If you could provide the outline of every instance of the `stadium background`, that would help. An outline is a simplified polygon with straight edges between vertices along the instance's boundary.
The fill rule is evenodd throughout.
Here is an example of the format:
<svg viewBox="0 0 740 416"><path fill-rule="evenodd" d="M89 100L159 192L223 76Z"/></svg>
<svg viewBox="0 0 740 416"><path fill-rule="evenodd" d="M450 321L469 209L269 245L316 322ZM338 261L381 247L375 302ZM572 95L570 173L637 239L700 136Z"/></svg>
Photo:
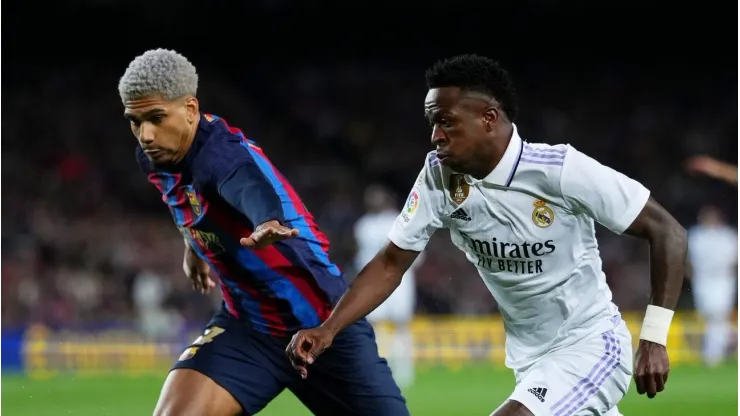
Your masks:
<svg viewBox="0 0 740 416"><path fill-rule="evenodd" d="M376 181L393 188L401 204L430 146L428 126L422 116L423 70L432 60L454 53L475 52L495 57L510 69L521 96L520 131L529 141L570 142L589 155L643 182L685 226L691 226L701 205L716 204L737 224L737 191L719 182L686 174L681 163L699 152L737 163L737 120L736 11L707 7L685 11L629 1L597 8L566 8L557 1L505 3L458 2L455 6L363 4L292 6L287 1L261 0L239 9L213 3L80 0L43 5L34 1L4 4L2 88L3 177L2 236L2 410L11 415L137 415L150 413L167 369L184 344L192 340L219 300L192 293L181 271L181 241L156 192L141 176L133 158L135 142L127 127L116 91L117 80L131 59L150 47L172 47L188 56L199 69L201 108L224 117L263 145L267 153L295 186L332 240L332 258L352 277L352 224L362 213L362 190ZM514 378L502 367L504 334L496 306L474 270L439 231L417 276L418 319L414 326L419 381L406 394L414 415L487 415L510 392ZM715 370L703 369L698 359L703 324L693 313L690 282L686 282L669 343L674 370L666 392L653 402L631 392L621 408L626 415L737 414L737 361ZM633 331L637 332L649 292L647 244L598 230L608 282ZM306 412L286 395L263 412L269 415Z"/></svg>

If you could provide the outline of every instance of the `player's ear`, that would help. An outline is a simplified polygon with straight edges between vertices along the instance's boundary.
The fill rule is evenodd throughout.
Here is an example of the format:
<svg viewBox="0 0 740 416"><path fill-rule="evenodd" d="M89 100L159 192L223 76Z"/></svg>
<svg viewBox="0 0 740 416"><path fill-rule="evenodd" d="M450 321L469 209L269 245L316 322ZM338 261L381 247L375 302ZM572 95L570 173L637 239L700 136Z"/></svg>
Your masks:
<svg viewBox="0 0 740 416"><path fill-rule="evenodd" d="M487 131L492 131L495 124L498 120L500 116L499 111L496 107L489 107L484 110L483 116L486 126Z"/></svg>
<svg viewBox="0 0 740 416"><path fill-rule="evenodd" d="M185 98L185 104L188 120L191 124L198 122L200 117L199 112L199 104L198 99L192 96L188 96L190 97Z"/></svg>

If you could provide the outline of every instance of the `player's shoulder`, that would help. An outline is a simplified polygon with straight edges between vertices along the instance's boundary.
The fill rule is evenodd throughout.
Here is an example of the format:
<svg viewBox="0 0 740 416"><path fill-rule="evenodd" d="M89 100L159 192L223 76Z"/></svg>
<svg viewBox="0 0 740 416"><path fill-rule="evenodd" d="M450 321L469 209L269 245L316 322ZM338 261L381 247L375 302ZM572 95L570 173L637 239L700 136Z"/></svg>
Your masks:
<svg viewBox="0 0 740 416"><path fill-rule="evenodd" d="M250 147L258 148L256 144L247 138L241 130L227 124L226 120L215 115L204 114L202 118L198 136L195 143L197 154L194 159L191 166L194 176L203 180L220 176L229 172L252 159Z"/></svg>
<svg viewBox="0 0 740 416"><path fill-rule="evenodd" d="M575 150L568 144L552 144L523 142L519 162L518 170L535 170L556 171L562 169L567 156Z"/></svg>
<svg viewBox="0 0 740 416"><path fill-rule="evenodd" d="M569 155L574 149L568 144L553 144L522 142L522 146L516 167L515 173L510 187L519 188L532 188L532 190L542 189L547 190L558 188L563 168Z"/></svg>
<svg viewBox="0 0 740 416"><path fill-rule="evenodd" d="M226 120L215 115L208 114L204 114L199 127L199 133L194 144L199 147L198 152L198 157L200 161L205 161L210 162L233 157L241 154L247 152L246 145L249 141L241 130L228 125Z"/></svg>

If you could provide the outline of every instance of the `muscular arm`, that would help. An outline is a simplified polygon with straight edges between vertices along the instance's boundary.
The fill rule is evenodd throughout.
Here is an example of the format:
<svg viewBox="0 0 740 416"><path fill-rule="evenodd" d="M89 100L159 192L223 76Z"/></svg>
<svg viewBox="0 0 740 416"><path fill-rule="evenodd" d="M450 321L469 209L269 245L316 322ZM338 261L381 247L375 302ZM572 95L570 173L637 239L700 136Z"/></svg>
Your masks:
<svg viewBox="0 0 740 416"><path fill-rule="evenodd" d="M366 265L355 279L348 290L339 301L331 315L321 326L325 328L335 335L354 322L367 315L389 297L398 286L404 274L409 268L417 257L420 252L402 249L389 241L386 246Z"/></svg>
<svg viewBox="0 0 740 416"><path fill-rule="evenodd" d="M687 234L685 229L661 206L651 197L641 212L625 232L629 235L645 239L649 242L650 250L650 261L651 289L650 304L673 310L675 309L681 290L684 277L687 251Z"/></svg>

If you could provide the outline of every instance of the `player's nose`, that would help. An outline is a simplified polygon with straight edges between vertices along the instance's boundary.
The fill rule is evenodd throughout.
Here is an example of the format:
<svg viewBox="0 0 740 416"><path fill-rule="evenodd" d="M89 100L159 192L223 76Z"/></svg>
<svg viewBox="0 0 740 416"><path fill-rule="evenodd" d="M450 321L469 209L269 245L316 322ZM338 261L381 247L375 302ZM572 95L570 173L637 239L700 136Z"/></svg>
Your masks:
<svg viewBox="0 0 740 416"><path fill-rule="evenodd" d="M151 145L154 141L155 137L155 131L154 126L149 125L149 123L143 123L139 130L139 141L143 144L147 145Z"/></svg>
<svg viewBox="0 0 740 416"><path fill-rule="evenodd" d="M431 141L432 145L436 146L442 143L446 138L446 137L443 131L439 126L435 125L432 130Z"/></svg>

